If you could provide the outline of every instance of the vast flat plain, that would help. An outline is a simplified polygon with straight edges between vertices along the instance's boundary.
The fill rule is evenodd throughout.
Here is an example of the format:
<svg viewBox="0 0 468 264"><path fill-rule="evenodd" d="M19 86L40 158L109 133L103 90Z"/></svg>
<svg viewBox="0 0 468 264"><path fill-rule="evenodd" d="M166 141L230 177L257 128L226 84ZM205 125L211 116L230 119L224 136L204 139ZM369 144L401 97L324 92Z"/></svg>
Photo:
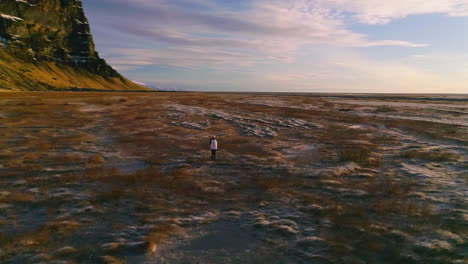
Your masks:
<svg viewBox="0 0 468 264"><path fill-rule="evenodd" d="M466 263L468 256L468 210L467 206L468 152L468 96L418 95L329 95L190 93L0 93L0 263L378 263ZM211 135L217 135L220 148L217 161L210 161L208 143Z"/></svg>

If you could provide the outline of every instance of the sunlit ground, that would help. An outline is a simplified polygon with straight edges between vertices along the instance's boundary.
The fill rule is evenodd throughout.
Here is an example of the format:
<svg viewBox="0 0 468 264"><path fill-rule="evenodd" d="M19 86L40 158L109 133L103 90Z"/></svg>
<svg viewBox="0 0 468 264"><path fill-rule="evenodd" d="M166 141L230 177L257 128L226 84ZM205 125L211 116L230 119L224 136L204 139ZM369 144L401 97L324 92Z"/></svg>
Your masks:
<svg viewBox="0 0 468 264"><path fill-rule="evenodd" d="M468 214L466 201L468 172L468 97L398 98L375 97L363 98L262 94L144 93L1 93L0 98L0 263L351 263L464 263L468 257ZM209 138L216 134L220 145L219 160L209 161Z"/></svg>

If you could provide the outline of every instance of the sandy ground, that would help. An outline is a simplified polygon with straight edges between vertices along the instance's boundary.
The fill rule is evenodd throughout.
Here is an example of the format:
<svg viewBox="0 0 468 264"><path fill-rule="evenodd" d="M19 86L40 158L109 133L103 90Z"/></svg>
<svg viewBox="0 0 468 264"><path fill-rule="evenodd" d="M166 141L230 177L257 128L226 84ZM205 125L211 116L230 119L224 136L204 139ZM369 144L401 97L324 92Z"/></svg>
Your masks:
<svg viewBox="0 0 468 264"><path fill-rule="evenodd" d="M1 93L0 101L0 263L466 263L468 256L468 213L467 209L468 149L468 96L381 96L184 93ZM217 135L220 147L218 161L209 161L208 143L211 135Z"/></svg>

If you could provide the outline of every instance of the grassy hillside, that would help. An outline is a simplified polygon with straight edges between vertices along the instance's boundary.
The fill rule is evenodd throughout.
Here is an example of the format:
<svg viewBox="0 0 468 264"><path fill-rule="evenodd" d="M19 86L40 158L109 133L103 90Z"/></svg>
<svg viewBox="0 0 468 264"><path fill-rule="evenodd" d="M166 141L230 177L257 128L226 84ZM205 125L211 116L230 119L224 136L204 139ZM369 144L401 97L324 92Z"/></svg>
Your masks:
<svg viewBox="0 0 468 264"><path fill-rule="evenodd" d="M29 91L62 90L82 89L103 90L150 90L121 77L106 77L91 73L85 69L65 65L54 62L29 62L19 59L0 48L0 91Z"/></svg>

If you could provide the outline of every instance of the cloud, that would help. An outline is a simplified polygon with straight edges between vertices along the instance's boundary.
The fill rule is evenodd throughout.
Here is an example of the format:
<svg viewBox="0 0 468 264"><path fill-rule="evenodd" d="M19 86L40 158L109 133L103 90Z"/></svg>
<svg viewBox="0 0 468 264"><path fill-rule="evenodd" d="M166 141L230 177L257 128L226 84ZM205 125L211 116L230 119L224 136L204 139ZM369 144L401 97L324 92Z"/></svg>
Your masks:
<svg viewBox="0 0 468 264"><path fill-rule="evenodd" d="M274 85L274 90L281 90L287 87L288 91L304 92L309 91L324 92L328 91L341 92L383 92L406 93L411 92L434 93L466 93L468 85L468 55L461 56L457 54L419 54L398 59L382 61L382 60L366 58L355 52L334 51L327 54L324 54L315 61L310 61L301 66L309 71L297 68L286 71L266 71L262 76L266 90Z"/></svg>
<svg viewBox="0 0 468 264"><path fill-rule="evenodd" d="M157 1L147 0L103 0L89 3L93 23L139 40L154 44L137 49L137 43L124 43L125 49L106 49L109 61L119 69L135 69L152 64L165 64L178 67L192 67L197 66L216 67L223 63L242 65L267 62L286 63L293 63L299 55L301 48L313 45L326 45L346 47L364 47L387 46L420 47L426 45L399 40L369 40L366 35L349 30L340 11L333 10L336 3L320 3L316 1L298 0L252 0L242 9L233 9L219 1L201 0L161 0Z"/></svg>
<svg viewBox="0 0 468 264"><path fill-rule="evenodd" d="M394 92L421 91L452 91L466 89L468 67L460 67L462 59L456 53L449 62L444 55L434 57L427 53L428 49L418 49L427 45L402 39L380 39L353 31L349 24L382 24L413 15L433 13L442 13L448 16L468 16L468 0L394 0L390 1L376 0L253 0L239 1L217 0L83 0L94 31L98 31L98 48L106 59L118 70L125 71L134 78L159 87L191 89L231 89L281 90L287 87L293 91L385 91L392 88ZM384 56L372 59L366 58L364 51L368 47L399 46L404 52L398 53L396 57ZM163 65L168 75L153 73L148 66ZM413 49L416 56L408 55ZM400 59L403 53L406 59Z"/></svg>
<svg viewBox="0 0 468 264"><path fill-rule="evenodd" d="M243 54L223 51L212 51L201 48L170 48L162 50L156 49L140 49L118 48L111 48L107 50L109 64L120 66L143 66L160 64L161 65L169 65L177 67L190 68L202 68L208 66L213 67L223 65L248 65L254 63L258 56L247 57Z"/></svg>
<svg viewBox="0 0 468 264"><path fill-rule="evenodd" d="M351 13L352 18L362 23L369 24L384 24L396 19L400 19L412 15L416 15L436 13L446 14L450 16L468 16L468 0L393 0L389 1L379 0L318 0L319 5L324 7L341 13L346 12Z"/></svg>
<svg viewBox="0 0 468 264"><path fill-rule="evenodd" d="M386 40L382 40L384 41L377 41L369 42L361 44L360 48L361 47L367 47L386 46L395 46L414 47L422 47L429 46L426 44L420 44L404 41Z"/></svg>
<svg viewBox="0 0 468 264"><path fill-rule="evenodd" d="M316 75L307 72L303 72L299 71L300 72L275 72L267 73L264 78L268 81L281 82L292 82L290 81L299 82L308 81L312 79Z"/></svg>

